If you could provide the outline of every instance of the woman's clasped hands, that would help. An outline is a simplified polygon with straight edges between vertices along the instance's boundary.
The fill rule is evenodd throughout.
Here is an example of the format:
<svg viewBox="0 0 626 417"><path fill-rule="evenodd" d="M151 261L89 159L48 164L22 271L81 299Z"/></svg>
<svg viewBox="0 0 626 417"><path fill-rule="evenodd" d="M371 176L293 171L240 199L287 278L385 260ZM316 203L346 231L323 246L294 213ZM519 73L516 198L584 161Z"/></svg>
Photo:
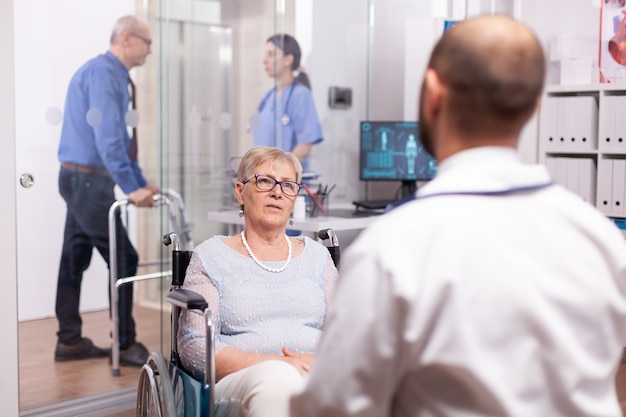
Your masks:
<svg viewBox="0 0 626 417"><path fill-rule="evenodd" d="M286 347L282 347L282 352L284 356L284 360L294 366L303 375L309 372L314 362L315 356L311 354L301 353L295 352L291 350Z"/></svg>

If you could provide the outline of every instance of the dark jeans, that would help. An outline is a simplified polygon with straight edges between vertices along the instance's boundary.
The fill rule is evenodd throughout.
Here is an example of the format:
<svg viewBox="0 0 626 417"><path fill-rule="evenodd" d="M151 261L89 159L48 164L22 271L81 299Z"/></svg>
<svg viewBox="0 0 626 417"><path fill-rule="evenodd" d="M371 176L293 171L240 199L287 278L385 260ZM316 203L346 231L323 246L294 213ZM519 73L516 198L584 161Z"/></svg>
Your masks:
<svg viewBox="0 0 626 417"><path fill-rule="evenodd" d="M80 295L83 272L89 267L94 246L109 266L109 245L108 212L115 200L113 188L115 184L109 176L105 175L86 173L61 168L59 176L59 190L66 203L67 211L62 252L59 270L56 303L56 313L59 323L58 342L71 345L78 343L81 339L82 320L79 313ZM119 321L120 348L124 349L136 342L135 322L132 316L133 284L119 286L118 308ZM117 267L118 277L136 276L138 256L129 239L118 212L116 217L117 255ZM101 283L109 290L110 301L110 288L108 274Z"/></svg>

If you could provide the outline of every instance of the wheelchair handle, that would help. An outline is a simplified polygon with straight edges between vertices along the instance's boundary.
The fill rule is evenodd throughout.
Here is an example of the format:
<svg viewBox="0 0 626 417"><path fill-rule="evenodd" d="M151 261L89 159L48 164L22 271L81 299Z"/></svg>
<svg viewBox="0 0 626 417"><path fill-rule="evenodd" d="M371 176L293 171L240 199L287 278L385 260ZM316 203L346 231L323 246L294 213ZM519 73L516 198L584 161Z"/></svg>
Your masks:
<svg viewBox="0 0 626 417"><path fill-rule="evenodd" d="M327 248L336 267L339 267L340 257L340 250L339 246L338 237L332 229L328 228L327 229L323 229L318 232L318 237L323 240L329 240L329 245Z"/></svg>
<svg viewBox="0 0 626 417"><path fill-rule="evenodd" d="M332 229L323 229L318 232L318 237L323 240L329 240L331 246L339 246L338 238Z"/></svg>
<svg viewBox="0 0 626 417"><path fill-rule="evenodd" d="M180 240L175 232L170 232L170 233L164 234L162 238L162 243L166 246L170 246L168 245L173 244L173 250L176 251L180 251Z"/></svg>
<svg viewBox="0 0 626 417"><path fill-rule="evenodd" d="M189 264L193 251L183 251L180 247L180 241L177 234L174 232L166 233L162 238L162 242L166 247L173 243L172 258L172 286L178 288L182 286L184 281L186 270Z"/></svg>

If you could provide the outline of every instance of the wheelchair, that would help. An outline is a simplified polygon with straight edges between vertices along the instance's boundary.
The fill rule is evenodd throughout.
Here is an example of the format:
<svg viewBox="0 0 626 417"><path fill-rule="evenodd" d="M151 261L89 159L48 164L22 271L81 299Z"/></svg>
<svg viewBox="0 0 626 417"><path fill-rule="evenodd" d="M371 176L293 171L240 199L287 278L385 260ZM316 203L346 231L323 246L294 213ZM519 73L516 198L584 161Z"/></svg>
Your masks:
<svg viewBox="0 0 626 417"><path fill-rule="evenodd" d="M137 388L137 396L136 417L156 416L161 417L185 417L214 416L214 404L211 389L215 384L215 328L212 315L206 300L195 292L181 288L183 284L187 267L193 251L181 250L180 241L176 233L167 233L161 241L167 246L172 245L172 287L165 300L172 305L171 320L171 345L170 360L166 361L160 352L151 352L147 361L141 368ZM186 309L203 315L206 326L206 357L203 381L195 379L183 366L180 360L177 346L178 318ZM338 268L340 259L340 249L338 239L332 229L324 229L316 233L328 250L334 263Z"/></svg>

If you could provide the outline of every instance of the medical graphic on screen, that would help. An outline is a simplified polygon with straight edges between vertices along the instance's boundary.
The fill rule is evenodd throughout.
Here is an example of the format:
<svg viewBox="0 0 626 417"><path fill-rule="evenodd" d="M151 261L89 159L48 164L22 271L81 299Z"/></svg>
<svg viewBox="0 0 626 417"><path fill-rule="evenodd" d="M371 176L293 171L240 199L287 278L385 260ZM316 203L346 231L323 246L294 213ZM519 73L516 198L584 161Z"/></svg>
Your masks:
<svg viewBox="0 0 626 417"><path fill-rule="evenodd" d="M419 138L418 122L390 121L362 121L360 135L360 180L380 180L409 182L410 181L426 181L434 178L436 171L436 162L432 156L426 152Z"/></svg>

